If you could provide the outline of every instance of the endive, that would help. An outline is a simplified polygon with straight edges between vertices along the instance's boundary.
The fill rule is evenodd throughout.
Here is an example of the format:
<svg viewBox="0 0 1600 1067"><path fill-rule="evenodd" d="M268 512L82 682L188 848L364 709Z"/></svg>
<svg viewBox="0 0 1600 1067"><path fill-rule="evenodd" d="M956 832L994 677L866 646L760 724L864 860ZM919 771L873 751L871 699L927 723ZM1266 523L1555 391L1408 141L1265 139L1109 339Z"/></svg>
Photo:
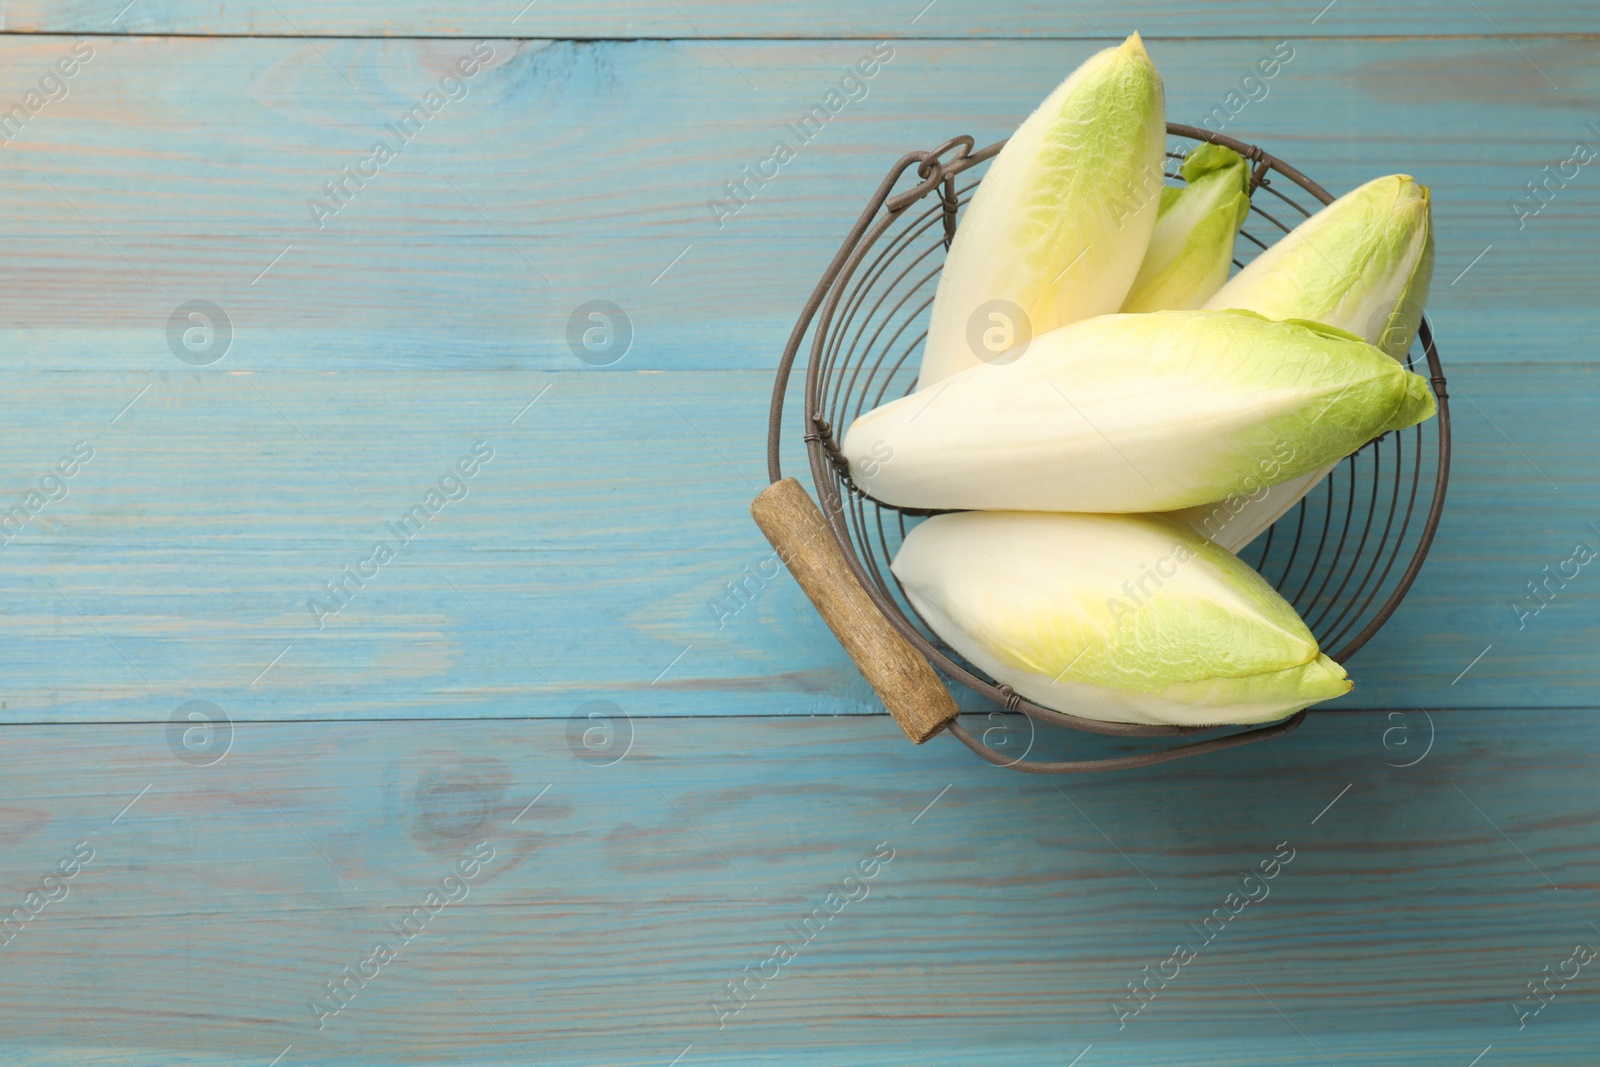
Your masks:
<svg viewBox="0 0 1600 1067"><path fill-rule="evenodd" d="M1406 175L1392 175L1370 181L1321 210L1259 256L1215 294L1205 307L1246 309L1274 318L1310 319L1355 333L1396 359L1403 359L1416 333L1431 283L1434 253L1429 190ZM1232 551L1240 550L1303 498L1333 467L1324 465L1248 499L1236 497L1189 509L1177 517Z"/></svg>
<svg viewBox="0 0 1600 1067"><path fill-rule="evenodd" d="M847 431L840 448L856 484L884 503L911 508L1114 512L1166 511L1214 500L1321 468L1383 432L1412 425L1434 413L1434 401L1425 381L1355 336L1316 323L1272 321L1249 312L1169 311L1137 315L1104 315L1036 337L1026 356L1011 363L981 365L864 414Z"/></svg>
<svg viewBox="0 0 1600 1067"><path fill-rule="evenodd" d="M939 636L975 666L1039 705L1103 721L1197 726L1270 721L1352 689L1343 667L1321 653L1315 639L1291 607L1251 567L1179 524L1159 517L968 511L929 518L909 533L891 566L913 607Z"/></svg>
<svg viewBox="0 0 1600 1067"><path fill-rule="evenodd" d="M932 310L919 381L925 387L977 363L994 360L1014 344L1067 323L1118 310L1138 271L1155 222L1163 183L1164 105L1162 82L1137 33L1120 46L1097 53L1074 72L1024 122L993 161L966 210L945 260Z"/></svg>
<svg viewBox="0 0 1600 1067"><path fill-rule="evenodd" d="M1224 146L1203 142L1187 155L1179 168L1186 185L1162 190L1157 220L1144 259L1121 310L1128 313L1199 308L1227 281L1238 231L1250 209L1250 167L1244 157Z"/></svg>

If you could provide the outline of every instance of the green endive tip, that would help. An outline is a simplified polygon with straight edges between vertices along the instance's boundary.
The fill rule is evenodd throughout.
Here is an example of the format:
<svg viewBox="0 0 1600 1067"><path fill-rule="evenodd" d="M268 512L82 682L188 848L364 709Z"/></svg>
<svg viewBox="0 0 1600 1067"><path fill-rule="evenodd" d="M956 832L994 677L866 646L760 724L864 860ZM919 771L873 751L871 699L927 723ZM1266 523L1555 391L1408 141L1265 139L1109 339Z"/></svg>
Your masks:
<svg viewBox="0 0 1600 1067"><path fill-rule="evenodd" d="M1163 189L1156 225L1138 274L1120 310L1127 313L1201 307L1226 281L1231 267L1237 234L1250 209L1250 168L1248 162L1231 148L1204 142L1188 153L1179 169L1186 185Z"/></svg>

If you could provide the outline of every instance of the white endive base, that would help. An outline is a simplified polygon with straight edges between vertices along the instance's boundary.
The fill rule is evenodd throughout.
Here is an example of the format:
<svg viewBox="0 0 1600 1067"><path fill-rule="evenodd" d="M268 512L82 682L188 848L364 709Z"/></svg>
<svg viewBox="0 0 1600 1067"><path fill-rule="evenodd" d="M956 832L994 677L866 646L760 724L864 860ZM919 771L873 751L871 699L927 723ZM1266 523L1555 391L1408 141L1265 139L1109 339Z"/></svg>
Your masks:
<svg viewBox="0 0 1600 1067"><path fill-rule="evenodd" d="M1180 522L1225 549L1236 554L1252 542L1319 485L1338 464L1334 464L1268 488L1258 499L1235 498L1165 513L1168 517Z"/></svg>

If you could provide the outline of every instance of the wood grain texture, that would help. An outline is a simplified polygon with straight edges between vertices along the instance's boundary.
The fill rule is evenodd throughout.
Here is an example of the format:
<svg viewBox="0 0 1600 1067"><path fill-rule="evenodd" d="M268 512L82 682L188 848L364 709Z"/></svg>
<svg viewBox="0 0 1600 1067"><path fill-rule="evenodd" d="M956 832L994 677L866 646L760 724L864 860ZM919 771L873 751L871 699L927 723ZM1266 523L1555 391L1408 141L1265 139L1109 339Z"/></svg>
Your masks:
<svg viewBox="0 0 1600 1067"><path fill-rule="evenodd" d="M125 8L126 0L14 0L5 7L3 29L12 33L171 34L274 36L497 36L518 34L574 38L829 37L953 38L1002 37L1099 39L1140 30L1151 37L1402 35L1576 34L1600 32L1600 21L1592 6L1571 0L1532 6L1497 0L1467 6L1432 0L1402 6L1256 0L1198 4L1172 0L1088 0L1066 5L1034 0L972 5L951 0L855 3L833 0L745 3L738 0L683 0L670 4L631 2L596 5L567 0L504 0L451 8L409 0L349 2L322 6L302 0L250 0L240 3L143 0Z"/></svg>
<svg viewBox="0 0 1600 1067"><path fill-rule="evenodd" d="M0 428L0 503L11 508L81 439L97 453L3 552L6 638L0 642L1 713L7 722L164 720L183 699L210 698L241 719L298 719L565 716L586 699L612 699L636 715L879 713L881 708L792 579L752 580L774 553L748 518L748 500L762 488L767 372L313 373L195 368L149 375L8 371L0 379L14 417ZM1589 363L1454 368L1456 462L1444 521L1428 563L1398 615L1350 664L1358 689L1330 707L1594 706L1600 589L1588 567L1564 586L1539 587L1548 604L1532 616L1527 584L1559 571L1580 541L1600 550L1596 471L1600 429L1587 413L1598 373ZM403 549L390 529L481 439L495 456ZM313 614L306 602L362 563L380 539L399 551L331 617ZM802 471L797 439L784 469ZM109 420L150 385L114 426Z"/></svg>
<svg viewBox="0 0 1600 1067"><path fill-rule="evenodd" d="M10 909L82 841L94 858L4 946L0 1063L265 1064L288 1047L283 1064L515 1063L666 1064L692 1045L681 1064L1067 1063L1092 1043L1084 1064L1313 1064L1465 1064L1492 1042L1498 1063L1575 1064L1600 1019L1600 996L1587 972L1519 1033L1510 1003L1580 940L1593 945L1598 860L1592 846L1594 717L1582 712L1549 712L1533 730L1522 711L1474 711L1405 721L1378 715L1315 718L1283 741L1145 772L1047 781L981 766L953 739L911 749L888 719L619 721L632 745L609 767L578 759L568 723L240 724L225 757L204 767L174 760L162 725L7 729L6 837L0 879ZM1110 1001L1201 924L1282 841L1294 851L1261 901L1247 907L1120 1031ZM459 901L437 910L408 945L321 1028L307 1001L356 963L483 841L495 851ZM721 1030L711 1005L835 890L855 894ZM1015 717L995 717L995 744L1025 744ZM1078 751L1113 755L1133 745L1085 736ZM843 880L876 851L892 855L869 879Z"/></svg>
<svg viewBox="0 0 1600 1067"><path fill-rule="evenodd" d="M164 330L180 303L207 298L226 310L236 334L228 364L374 372L442 368L581 369L566 340L576 307L603 298L625 309L635 335L622 369L771 369L803 300L876 183L899 155L968 131L984 142L1003 137L1095 43L1074 41L898 42L893 59L744 208L720 221L706 205L763 158L872 46L868 42L488 42L496 57L334 216L314 220L308 202L369 155L372 144L471 48L468 41L306 41L295 39L96 38L65 99L45 105L0 152L0 205L10 221L0 244L0 319L16 357L31 366L96 370L173 367ZM1597 290L1588 249L1600 241L1600 178L1587 166L1521 227L1510 204L1593 130L1600 94L1592 41L1543 38L1512 45L1496 39L1298 41L1294 59L1225 128L1276 150L1337 192L1383 172L1409 171L1433 187L1439 249L1431 311L1450 363L1593 359ZM1151 46L1167 80L1170 118L1198 123L1268 51L1262 40L1160 42ZM0 105L22 100L72 43L71 38L0 39Z"/></svg>
<svg viewBox="0 0 1600 1067"><path fill-rule="evenodd" d="M871 600L853 573L822 513L798 481L791 477L770 484L751 504L751 514L777 552L778 559L808 598L887 710L915 744L922 744L941 731L958 714L956 703L926 658L901 635ZM756 586L746 585L747 595L755 595ZM758 582L766 577L764 569L756 574Z"/></svg>
<svg viewBox="0 0 1600 1067"><path fill-rule="evenodd" d="M1600 946L1593 765L1600 596L1587 569L1530 616L1526 586L1600 536L1593 458L1599 180L1588 166L1520 224L1512 205L1600 121L1593 4L1130 3L819 3L477 4L12 0L0 14L0 117L36 110L0 147L1 516L35 488L53 497L0 550L1 739L0 1065L888 1065L1547 1066L1593 1063L1600 999L1591 969L1519 1031L1512 1005L1579 941ZM1432 315L1455 397L1457 464L1441 538L1403 610L1352 664L1358 705L1406 711L1315 716L1285 740L1140 772L1053 781L996 771L948 738L910 747L787 575L738 603L718 599L771 555L745 510L763 478L763 418L777 354L808 291L875 183L899 153L963 132L999 139L1107 35L1143 29L1167 79L1171 119L1198 123L1281 37L1296 57L1230 124L1337 190L1396 169L1432 185L1440 245ZM709 206L883 37L896 54L780 173L719 226ZM495 56L319 228L308 206L483 38ZM1111 1006L1205 921L1283 841L1295 860L1124 1029ZM1125 755L1148 746L969 715L989 744L1047 759ZM454 497L320 622L308 606L432 491ZM732 1016L728 988L852 884L869 886ZM225 356L203 367L177 359L173 312L195 299L220 304L233 331ZM327 991L421 906L427 923L376 976ZM483 842L494 848L457 903L444 879ZM65 83L40 83L80 42L94 54ZM616 348L595 354L569 338L603 321ZM94 856L65 883L43 881L83 844ZM595 299L620 305L627 319L575 313Z"/></svg>
<svg viewBox="0 0 1600 1067"><path fill-rule="evenodd" d="M844 111L773 186L718 231L703 203L864 51L860 43L496 44L498 58L320 232L304 202L464 53L462 41L98 40L64 100L47 105L0 154L12 232L0 241L0 310L13 349L4 472L15 502L79 439L104 449L62 500L12 543L13 641L2 653L7 721L163 719L182 699L209 694L250 719L558 715L601 693L642 714L873 712L878 706L792 587L773 588L730 619L712 603L768 553L742 515L761 483L761 420L771 368L801 301L887 157L885 138L930 145L957 127L999 137L1090 43L901 44L858 109ZM1530 57L1567 87L1554 108L1534 69L1502 41L1310 42L1239 120L1337 190L1381 169L1410 168L1435 184L1442 252L1433 315L1457 390L1462 451L1444 536L1401 618L1356 663L1363 706L1592 705L1594 600L1581 582L1522 630L1512 603L1586 532L1591 381L1582 368L1541 362L1592 359L1594 190L1584 174L1519 230L1506 202L1599 104L1584 42L1530 43ZM353 565L481 433L505 447L466 501L450 506L419 543L320 629L306 602ZM1259 41L1172 42L1159 49L1176 115L1197 114L1259 55ZM174 309L192 298L221 303L235 330L223 361L197 370L175 359L166 329ZM596 297L624 306L634 343L615 367L587 368L567 344L572 309ZM19 100L72 42L7 39L0 81ZM742 89L741 70L759 75L769 95Z"/></svg>

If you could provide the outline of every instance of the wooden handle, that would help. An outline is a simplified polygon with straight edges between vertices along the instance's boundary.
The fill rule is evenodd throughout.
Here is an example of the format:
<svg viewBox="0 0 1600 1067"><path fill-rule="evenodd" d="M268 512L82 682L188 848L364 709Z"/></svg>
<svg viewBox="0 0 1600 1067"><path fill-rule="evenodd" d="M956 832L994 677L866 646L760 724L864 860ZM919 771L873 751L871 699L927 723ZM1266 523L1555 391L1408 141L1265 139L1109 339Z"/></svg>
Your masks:
<svg viewBox="0 0 1600 1067"><path fill-rule="evenodd" d="M852 660L911 740L919 745L937 733L959 713L954 700L928 662L884 616L855 579L820 510L797 480L789 478L773 483L756 497L751 507L753 517Z"/></svg>

